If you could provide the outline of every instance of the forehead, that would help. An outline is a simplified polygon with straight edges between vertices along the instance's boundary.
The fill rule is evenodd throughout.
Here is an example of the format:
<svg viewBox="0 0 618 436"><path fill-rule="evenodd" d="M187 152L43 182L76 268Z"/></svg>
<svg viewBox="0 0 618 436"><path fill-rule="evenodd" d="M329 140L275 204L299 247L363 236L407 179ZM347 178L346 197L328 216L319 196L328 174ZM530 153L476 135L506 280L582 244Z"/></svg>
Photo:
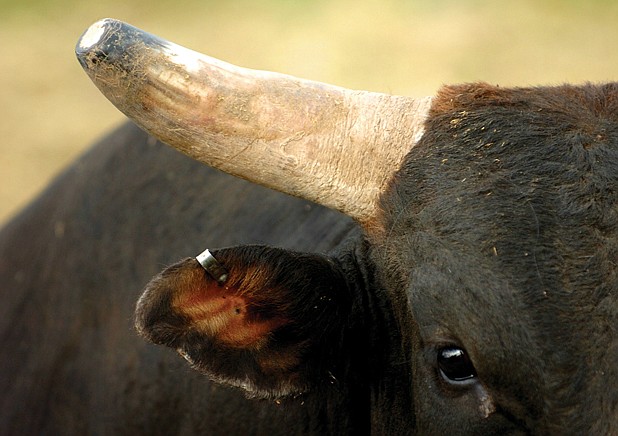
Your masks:
<svg viewBox="0 0 618 436"><path fill-rule="evenodd" d="M585 276L589 285L600 284L611 265L595 265L595 259L606 259L615 254L618 218L618 91L613 87L561 88L501 90L482 85L470 85L445 89L438 95L426 124L426 134L409 154L382 199L383 245L397 245L415 235L426 234L448 246L448 251L475 252L483 264L498 264L505 275L526 289L531 296L561 290L571 293L579 289ZM408 256L418 251L398 246L399 255Z"/></svg>

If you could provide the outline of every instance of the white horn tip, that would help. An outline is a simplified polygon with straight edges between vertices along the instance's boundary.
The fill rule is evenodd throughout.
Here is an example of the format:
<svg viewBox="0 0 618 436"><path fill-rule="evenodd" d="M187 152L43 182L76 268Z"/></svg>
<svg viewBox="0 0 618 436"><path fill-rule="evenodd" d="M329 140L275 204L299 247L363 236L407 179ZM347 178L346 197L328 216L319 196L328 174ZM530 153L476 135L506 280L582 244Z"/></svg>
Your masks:
<svg viewBox="0 0 618 436"><path fill-rule="evenodd" d="M112 20L107 18L98 21L89 27L84 33L81 37L78 42L77 47L82 50L87 50L98 43L103 35L109 22L115 21Z"/></svg>

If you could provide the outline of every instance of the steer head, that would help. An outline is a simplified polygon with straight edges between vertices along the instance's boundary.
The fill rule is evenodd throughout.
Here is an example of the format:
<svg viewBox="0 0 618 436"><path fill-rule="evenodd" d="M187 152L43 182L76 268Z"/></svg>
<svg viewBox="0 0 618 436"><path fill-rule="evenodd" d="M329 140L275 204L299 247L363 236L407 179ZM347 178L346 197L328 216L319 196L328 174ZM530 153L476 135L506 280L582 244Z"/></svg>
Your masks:
<svg viewBox="0 0 618 436"><path fill-rule="evenodd" d="M242 69L187 50L112 19L92 25L77 45L78 58L88 74L109 99L147 131L198 160L254 182L340 210L360 222L365 236L334 257L259 247L237 247L212 252L229 274L226 280L216 280L192 258L170 267L152 280L137 305L137 329L147 340L174 348L198 370L219 381L243 388L251 396L271 398L333 393L324 388L333 376L349 386L358 383L374 433L467 434L618 434L618 85L573 87L502 89L480 84L446 87L433 98L415 99L348 90L276 74Z"/></svg>

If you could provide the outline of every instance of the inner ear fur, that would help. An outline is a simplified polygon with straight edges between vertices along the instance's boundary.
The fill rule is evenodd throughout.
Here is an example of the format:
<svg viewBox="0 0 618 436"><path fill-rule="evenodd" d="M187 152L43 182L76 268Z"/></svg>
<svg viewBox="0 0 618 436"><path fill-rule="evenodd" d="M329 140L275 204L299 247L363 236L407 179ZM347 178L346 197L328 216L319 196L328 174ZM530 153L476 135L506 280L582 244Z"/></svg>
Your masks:
<svg viewBox="0 0 618 436"><path fill-rule="evenodd" d="M210 251L229 273L225 283L219 283L207 273L195 259L186 259L166 269L149 283L138 303L136 313L136 325L139 333L149 341L174 348L196 369L223 383L241 387L251 396L272 397L302 393L335 373L347 316L351 308L351 295L343 273L335 260L322 255L302 253L264 246L242 246Z"/></svg>

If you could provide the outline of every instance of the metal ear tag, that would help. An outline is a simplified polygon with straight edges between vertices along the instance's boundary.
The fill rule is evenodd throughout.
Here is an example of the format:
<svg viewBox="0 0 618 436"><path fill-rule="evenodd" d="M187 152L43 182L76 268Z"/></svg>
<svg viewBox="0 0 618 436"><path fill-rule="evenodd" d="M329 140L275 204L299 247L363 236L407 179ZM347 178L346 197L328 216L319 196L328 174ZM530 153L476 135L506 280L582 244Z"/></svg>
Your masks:
<svg viewBox="0 0 618 436"><path fill-rule="evenodd" d="M226 282L228 278L228 272L213 256L207 248L200 254L195 258L212 278L214 278L220 285Z"/></svg>

